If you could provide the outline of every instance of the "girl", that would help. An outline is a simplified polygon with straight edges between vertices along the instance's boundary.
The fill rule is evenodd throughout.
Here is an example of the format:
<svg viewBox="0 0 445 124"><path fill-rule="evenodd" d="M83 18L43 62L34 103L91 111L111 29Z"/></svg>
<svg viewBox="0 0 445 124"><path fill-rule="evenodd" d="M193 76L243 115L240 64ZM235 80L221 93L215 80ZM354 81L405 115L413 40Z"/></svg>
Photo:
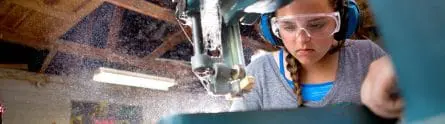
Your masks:
<svg viewBox="0 0 445 124"><path fill-rule="evenodd" d="M277 10L270 19L270 24L275 35L282 44L282 49L278 51L267 54L256 59L247 67L248 74L255 77L255 84L251 92L244 94L243 99L233 101L231 111L244 110L263 110L293 108L305 106L310 107L321 107L326 105L346 102L351 103L364 104L377 114L384 117L390 118L399 116L401 107L400 99L390 99L388 89L395 83L393 79L394 75L390 61L383 50L371 41L367 40L346 40L337 37L342 25L348 22L341 22L342 18L339 11L341 10L343 1L331 0L295 0Z"/></svg>

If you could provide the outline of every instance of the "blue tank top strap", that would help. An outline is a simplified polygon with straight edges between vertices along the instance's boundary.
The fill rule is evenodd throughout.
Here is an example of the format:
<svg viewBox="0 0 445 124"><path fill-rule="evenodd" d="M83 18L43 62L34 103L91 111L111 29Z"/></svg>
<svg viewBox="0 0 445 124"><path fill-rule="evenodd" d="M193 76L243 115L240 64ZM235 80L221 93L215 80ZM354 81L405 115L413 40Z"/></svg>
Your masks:
<svg viewBox="0 0 445 124"><path fill-rule="evenodd" d="M292 80L287 79L286 75L285 77L284 62L284 50L282 49L280 49L279 54L279 66L281 75L282 75L292 89L294 88L294 84Z"/></svg>

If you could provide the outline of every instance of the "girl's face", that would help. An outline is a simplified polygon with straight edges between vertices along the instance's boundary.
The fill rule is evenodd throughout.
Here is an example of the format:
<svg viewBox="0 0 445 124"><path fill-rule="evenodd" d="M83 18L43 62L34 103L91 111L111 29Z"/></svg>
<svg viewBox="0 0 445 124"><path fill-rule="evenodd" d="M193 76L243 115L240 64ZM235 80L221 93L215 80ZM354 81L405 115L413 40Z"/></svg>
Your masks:
<svg viewBox="0 0 445 124"><path fill-rule="evenodd" d="M277 19L282 17L279 27L279 35L288 51L302 64L313 64L317 62L325 56L331 47L337 43L334 39L330 33L331 28L339 27L339 25L335 25L340 22L335 20L337 19L327 16L310 16L313 15L321 15L335 12L329 0L295 0L287 5L277 10L275 15ZM329 30L328 33L323 34L319 33L321 29L325 30ZM326 28L319 28L321 27L328 27Z"/></svg>

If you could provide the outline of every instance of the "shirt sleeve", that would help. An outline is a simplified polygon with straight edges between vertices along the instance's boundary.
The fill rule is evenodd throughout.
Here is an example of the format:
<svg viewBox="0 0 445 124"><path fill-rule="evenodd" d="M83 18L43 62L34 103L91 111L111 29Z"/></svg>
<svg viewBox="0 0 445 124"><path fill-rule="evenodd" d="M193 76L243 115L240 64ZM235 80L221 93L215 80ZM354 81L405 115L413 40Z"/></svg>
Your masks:
<svg viewBox="0 0 445 124"><path fill-rule="evenodd" d="M370 40L356 40L352 41L355 45L357 49L358 54L364 55L361 57L371 57L369 58L361 58L364 59L370 59L371 62L378 59L388 54L382 49L382 48L372 41Z"/></svg>
<svg viewBox="0 0 445 124"><path fill-rule="evenodd" d="M379 46L375 43L369 40L368 41L370 45L370 50L372 53L372 59L373 61L378 59L388 54Z"/></svg>

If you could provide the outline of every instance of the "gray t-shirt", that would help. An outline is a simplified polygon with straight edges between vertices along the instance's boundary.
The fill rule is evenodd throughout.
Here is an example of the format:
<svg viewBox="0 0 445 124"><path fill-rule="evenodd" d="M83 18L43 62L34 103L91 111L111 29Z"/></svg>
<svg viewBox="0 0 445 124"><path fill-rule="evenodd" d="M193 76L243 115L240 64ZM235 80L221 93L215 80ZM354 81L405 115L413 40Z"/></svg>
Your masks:
<svg viewBox="0 0 445 124"><path fill-rule="evenodd" d="M339 59L339 63L335 80L334 81L333 86L323 99L318 102L305 102L304 105L310 107L321 107L329 104L344 103L344 102L361 104L360 93L361 85L366 75L371 62L387 54L376 44L369 40L347 40L344 47L340 50ZM231 107L231 111L260 110L282 109L293 108L297 108L297 97L293 92L292 88L288 84L285 79L280 73L279 68L274 59L273 55L269 53L256 59L247 66L247 74L255 77L255 84L251 92L244 94L242 99L234 100Z"/></svg>

